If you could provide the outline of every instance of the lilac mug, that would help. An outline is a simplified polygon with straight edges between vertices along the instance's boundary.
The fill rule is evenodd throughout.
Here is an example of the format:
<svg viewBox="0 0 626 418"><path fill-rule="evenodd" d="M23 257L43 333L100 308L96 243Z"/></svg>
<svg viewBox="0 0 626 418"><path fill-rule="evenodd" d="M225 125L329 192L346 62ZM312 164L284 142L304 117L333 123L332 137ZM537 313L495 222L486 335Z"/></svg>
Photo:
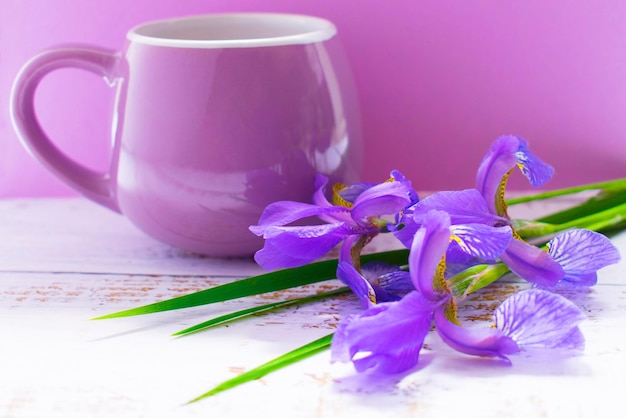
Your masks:
<svg viewBox="0 0 626 418"><path fill-rule="evenodd" d="M247 256L260 248L263 242L248 230L249 225L255 224L266 205L277 200L311 201L315 173L325 174L333 181L353 182L359 178L361 163L361 141L357 106L350 73L333 24L321 18L299 15L251 13L206 15L146 23L129 31L125 51L121 53L91 46L68 46L44 51L26 64L16 79L11 98L13 123L25 147L55 175L84 196L123 215L147 234L174 247L211 256ZM49 72L64 67L74 67L95 73L117 88L111 161L107 172L95 172L69 157L55 146L38 122L34 107L36 86Z"/></svg>

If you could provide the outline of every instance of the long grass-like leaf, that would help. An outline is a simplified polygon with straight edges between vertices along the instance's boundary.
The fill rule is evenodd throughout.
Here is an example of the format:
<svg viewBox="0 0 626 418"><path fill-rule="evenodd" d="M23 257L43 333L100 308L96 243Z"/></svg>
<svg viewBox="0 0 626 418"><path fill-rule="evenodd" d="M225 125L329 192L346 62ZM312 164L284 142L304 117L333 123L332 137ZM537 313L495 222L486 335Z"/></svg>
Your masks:
<svg viewBox="0 0 626 418"><path fill-rule="evenodd" d="M208 304L297 287L333 279L336 275L337 260L329 260L327 261L317 262L295 268L280 270L248 278L170 299L97 317L96 320L126 317L193 307ZM406 264L408 251L403 249L370 254L362 256L362 262L377 261L383 261L393 264Z"/></svg>
<svg viewBox="0 0 626 418"><path fill-rule="evenodd" d="M187 328L172 334L174 336L182 336L197 332L219 325L250 316L256 314L263 313L277 309L309 303L343 293L347 293L350 289L347 287L342 287L337 289L300 298L271 303L253 307L223 315Z"/></svg>
<svg viewBox="0 0 626 418"><path fill-rule="evenodd" d="M626 202L626 190L619 190L617 191L609 192L598 195L582 203L555 213L537 219L537 221L553 224L561 224L567 222L572 222L590 215L598 213L618 206Z"/></svg>
<svg viewBox="0 0 626 418"><path fill-rule="evenodd" d="M270 373L297 362L323 351L329 348L332 340L333 334L329 334L274 359L255 368L241 374L218 385L207 392L189 401L189 403L196 402L224 391L240 385L260 378Z"/></svg>
<svg viewBox="0 0 626 418"><path fill-rule="evenodd" d="M559 189L522 196L507 199L507 205L513 205L540 200L545 200L557 197L569 195L587 191L601 191L610 192L622 189L626 189L626 178L620 178L604 182L592 183L571 187Z"/></svg>

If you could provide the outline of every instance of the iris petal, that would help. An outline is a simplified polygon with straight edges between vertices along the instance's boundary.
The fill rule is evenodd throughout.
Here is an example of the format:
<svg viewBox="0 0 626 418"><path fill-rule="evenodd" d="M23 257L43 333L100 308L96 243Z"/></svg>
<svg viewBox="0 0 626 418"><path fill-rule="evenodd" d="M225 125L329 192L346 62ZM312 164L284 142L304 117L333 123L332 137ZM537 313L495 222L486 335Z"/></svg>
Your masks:
<svg viewBox="0 0 626 418"><path fill-rule="evenodd" d="M400 299L399 294L405 294L415 289L410 278L408 271L403 271L396 265L391 265L384 262L370 262L361 266L361 273L374 290L377 302L385 302L394 301Z"/></svg>
<svg viewBox="0 0 626 418"><path fill-rule="evenodd" d="M485 260L494 260L498 258L510 243L512 236L512 232L511 228L507 226L499 227L493 227L482 224L464 224L462 225L455 225L451 226L450 230L461 250L470 255Z"/></svg>
<svg viewBox="0 0 626 418"><path fill-rule="evenodd" d="M512 339L523 348L549 348L582 349L584 345L584 340L578 326L586 317L575 304L560 295L548 291L537 289L531 289L516 293L505 300L495 311L496 327Z"/></svg>
<svg viewBox="0 0 626 418"><path fill-rule="evenodd" d="M401 211L411 203L409 196L409 191L405 184L397 182L385 182L372 187L366 190L358 196L354 203L354 206L351 212L354 220L357 221L371 217L387 214L395 214Z"/></svg>
<svg viewBox="0 0 626 418"><path fill-rule="evenodd" d="M474 189L467 189L460 191L445 191L436 193L426 197L412 207L413 217L417 224L421 223L426 213L431 210L442 210L447 212L450 216L452 224L477 223L490 224L505 223L509 220L490 213L487 203L478 190Z"/></svg>
<svg viewBox="0 0 626 418"><path fill-rule="evenodd" d="M314 216L318 216L324 214L330 214L347 213L348 209L336 206L330 207L320 207L315 205L290 201L280 201L268 205L263 212L259 220L258 225L250 226L249 229L254 233L259 236L263 235L266 229L273 226L283 226L302 219Z"/></svg>
<svg viewBox="0 0 626 418"><path fill-rule="evenodd" d="M328 183L328 178L321 174L317 174L315 178L315 191L313 197L313 203L318 206L325 207L333 206L328 200L324 192L325 188Z"/></svg>
<svg viewBox="0 0 626 418"><path fill-rule="evenodd" d="M350 262L339 262L337 269L337 278L348 286L351 290L360 300L363 308L371 307L376 301L376 294L372 286L356 269Z"/></svg>
<svg viewBox="0 0 626 418"><path fill-rule="evenodd" d="M361 314L350 316L340 323L331 343L331 361L352 362L359 373L368 370L376 373L391 374L405 371L417 365L424 339L430 328L434 306L416 291L407 294L401 301L381 304L369 309Z"/></svg>
<svg viewBox="0 0 626 418"><path fill-rule="evenodd" d="M391 170L391 176L395 182L403 183L408 191L410 201L410 205L412 205L419 201L419 197L417 193L413 188L411 181L406 178L400 171L396 170Z"/></svg>
<svg viewBox="0 0 626 418"><path fill-rule="evenodd" d="M563 267L565 274L562 280L576 284L589 286L595 284L597 278L596 271L611 264L617 263L620 259L620 253L606 236L592 231L581 229L572 229L558 235L551 240L548 245L549 252L555 260Z"/></svg>
<svg viewBox="0 0 626 418"><path fill-rule="evenodd" d="M391 292L407 292L415 289L409 273L408 271L397 270L397 271L384 274L378 277L377 281L380 286L387 290Z"/></svg>
<svg viewBox="0 0 626 418"><path fill-rule="evenodd" d="M350 231L349 226L340 223L312 226L270 227L264 232L265 246L254 255L255 261L264 268L268 270L279 268L287 268L300 266L313 261L324 255L342 241Z"/></svg>
<svg viewBox="0 0 626 418"><path fill-rule="evenodd" d="M440 298L433 288L433 278L440 260L445 253L448 247L450 239L450 219L447 213L442 211L430 211L425 217L424 222L415 235L408 258L409 265L409 269L414 286L418 290L429 300L438 300Z"/></svg>
<svg viewBox="0 0 626 418"><path fill-rule="evenodd" d="M444 314L443 307L439 307L434 311L434 316L437 332L448 345L458 351L467 354L486 357L498 357L510 363L506 355L518 352L519 348L518 344L500 330L495 328L464 327L451 323Z"/></svg>
<svg viewBox="0 0 626 418"><path fill-rule="evenodd" d="M558 281L564 277L564 271L560 264L553 259L551 255L537 247L526 243L518 239L512 239L509 244L505 252L501 254L501 259L515 274L532 283L542 286L554 286Z"/></svg>
<svg viewBox="0 0 626 418"><path fill-rule="evenodd" d="M366 190L376 185L378 183L366 183L362 182L360 183L356 183L349 185L338 192L342 199L346 200L348 202L354 203L358 196L362 194Z"/></svg>
<svg viewBox="0 0 626 418"><path fill-rule="evenodd" d="M521 167L522 172L533 187L540 187L553 177L554 171L553 167L545 163L529 150L527 141L518 137L519 143L519 147L516 154L517 162Z"/></svg>
<svg viewBox="0 0 626 418"><path fill-rule="evenodd" d="M510 170L516 166L520 167L522 172L527 178L533 187L537 187L546 183L554 175L554 169L539 158L529 150L527 141L522 138L507 134L496 139L480 164L476 179L476 188L486 199L491 213L498 213L497 201L500 184Z"/></svg>
<svg viewBox="0 0 626 418"><path fill-rule="evenodd" d="M413 213L411 209L409 209L396 221L396 226L393 230L393 234L396 239L400 242L407 248L411 248L414 237L416 232L419 228L420 224L416 223L413 218Z"/></svg>
<svg viewBox="0 0 626 418"><path fill-rule="evenodd" d="M477 172L476 183L476 188L485 199L492 214L497 214L496 201L497 194L500 183L503 178L517 163L517 159L515 154L519 148L519 141L517 137L510 135L500 137L494 141L482 161Z"/></svg>
<svg viewBox="0 0 626 418"><path fill-rule="evenodd" d="M319 212L318 217L322 220L329 223L338 222L350 222L352 219L349 214L348 208L340 206L336 206L329 202L324 192L328 181L328 177L317 173L315 180L315 191L313 197L313 203L322 208L341 208L341 210L337 212L333 210Z"/></svg>
<svg viewBox="0 0 626 418"><path fill-rule="evenodd" d="M452 225L470 223L478 223L490 225L509 223L508 219L490 213L487 203L480 193L475 189L468 189L460 191L448 191L438 192L426 197L408 209L400 221L404 227L394 232L394 236L408 248L410 248L415 233L423 222L427 213L432 210L439 210L447 212L450 217Z"/></svg>
<svg viewBox="0 0 626 418"><path fill-rule="evenodd" d="M337 278L348 286L361 302L362 306L366 309L377 303L398 300L399 298L387 292L383 287L375 283L378 275L400 270L397 266L393 266L382 262L373 262L363 265L360 272L354 267L352 256L352 250L355 244L360 238L358 235L352 235L347 237L341 247L339 255L337 273Z"/></svg>

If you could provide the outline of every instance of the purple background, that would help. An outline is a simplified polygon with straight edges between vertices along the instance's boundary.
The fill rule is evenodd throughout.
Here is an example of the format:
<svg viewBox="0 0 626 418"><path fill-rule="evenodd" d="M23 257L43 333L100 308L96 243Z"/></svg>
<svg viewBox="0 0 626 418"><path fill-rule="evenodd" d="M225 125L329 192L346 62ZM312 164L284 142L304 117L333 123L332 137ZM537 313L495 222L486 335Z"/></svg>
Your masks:
<svg viewBox="0 0 626 418"><path fill-rule="evenodd" d="M366 172L364 180L377 181L386 178L393 167L404 172L419 190L436 190L472 187L476 167L491 141L503 133L519 134L529 140L532 150L557 169L550 188L626 176L626 2L620 0L593 2L548 2L541 0L514 1L324 0L142 0L122 1L100 0L0 0L0 197L74 194L23 151L9 121L8 101L11 83L22 64L41 49L68 42L91 43L115 49L122 49L127 29L143 21L194 14L239 11L268 11L303 13L325 17L335 22L351 62L362 107ZM51 74L40 87L37 106L43 124L58 146L90 167L102 169L106 166L114 92L92 75L71 70ZM524 187L518 175L513 187Z"/></svg>

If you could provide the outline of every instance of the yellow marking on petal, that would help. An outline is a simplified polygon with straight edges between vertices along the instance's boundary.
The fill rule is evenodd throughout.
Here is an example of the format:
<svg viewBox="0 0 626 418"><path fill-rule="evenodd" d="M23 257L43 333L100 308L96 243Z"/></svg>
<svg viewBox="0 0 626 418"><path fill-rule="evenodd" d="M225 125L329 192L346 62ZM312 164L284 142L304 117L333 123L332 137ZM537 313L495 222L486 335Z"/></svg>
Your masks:
<svg viewBox="0 0 626 418"><path fill-rule="evenodd" d="M349 208L353 207L352 203L346 200L341 197L340 192L349 187L342 183L335 183L333 186L333 190L332 203L337 206L341 206ZM396 178L391 177L384 181L384 183L394 182Z"/></svg>
<svg viewBox="0 0 626 418"><path fill-rule="evenodd" d="M451 299L444 307L444 316L452 323L460 326L461 324L458 319L457 314L457 305L455 299Z"/></svg>
<svg viewBox="0 0 626 418"><path fill-rule="evenodd" d="M455 235L451 235L450 237L450 241L454 241L460 244L462 244L462 240L457 236Z"/></svg>
<svg viewBox="0 0 626 418"><path fill-rule="evenodd" d="M376 296L374 291L371 287L369 288L368 289L368 295L367 295L370 302L375 305L376 304L377 304Z"/></svg>
<svg viewBox="0 0 626 418"><path fill-rule="evenodd" d="M507 184L509 177L513 171L512 169L505 174L500 182L495 198L495 205L497 214L504 217L509 218L507 211L508 207L505 200L505 193Z"/></svg>
<svg viewBox="0 0 626 418"><path fill-rule="evenodd" d="M450 293L451 291L446 280L444 275L446 270L446 258L445 253L440 260L435 271L433 279L433 289L440 292Z"/></svg>
<svg viewBox="0 0 626 418"><path fill-rule="evenodd" d="M344 184L340 183L337 183L333 185L333 190L332 203L337 206L340 206L348 208L352 208L353 204L350 202L344 199L340 196L339 192L347 188L348 187Z"/></svg>

